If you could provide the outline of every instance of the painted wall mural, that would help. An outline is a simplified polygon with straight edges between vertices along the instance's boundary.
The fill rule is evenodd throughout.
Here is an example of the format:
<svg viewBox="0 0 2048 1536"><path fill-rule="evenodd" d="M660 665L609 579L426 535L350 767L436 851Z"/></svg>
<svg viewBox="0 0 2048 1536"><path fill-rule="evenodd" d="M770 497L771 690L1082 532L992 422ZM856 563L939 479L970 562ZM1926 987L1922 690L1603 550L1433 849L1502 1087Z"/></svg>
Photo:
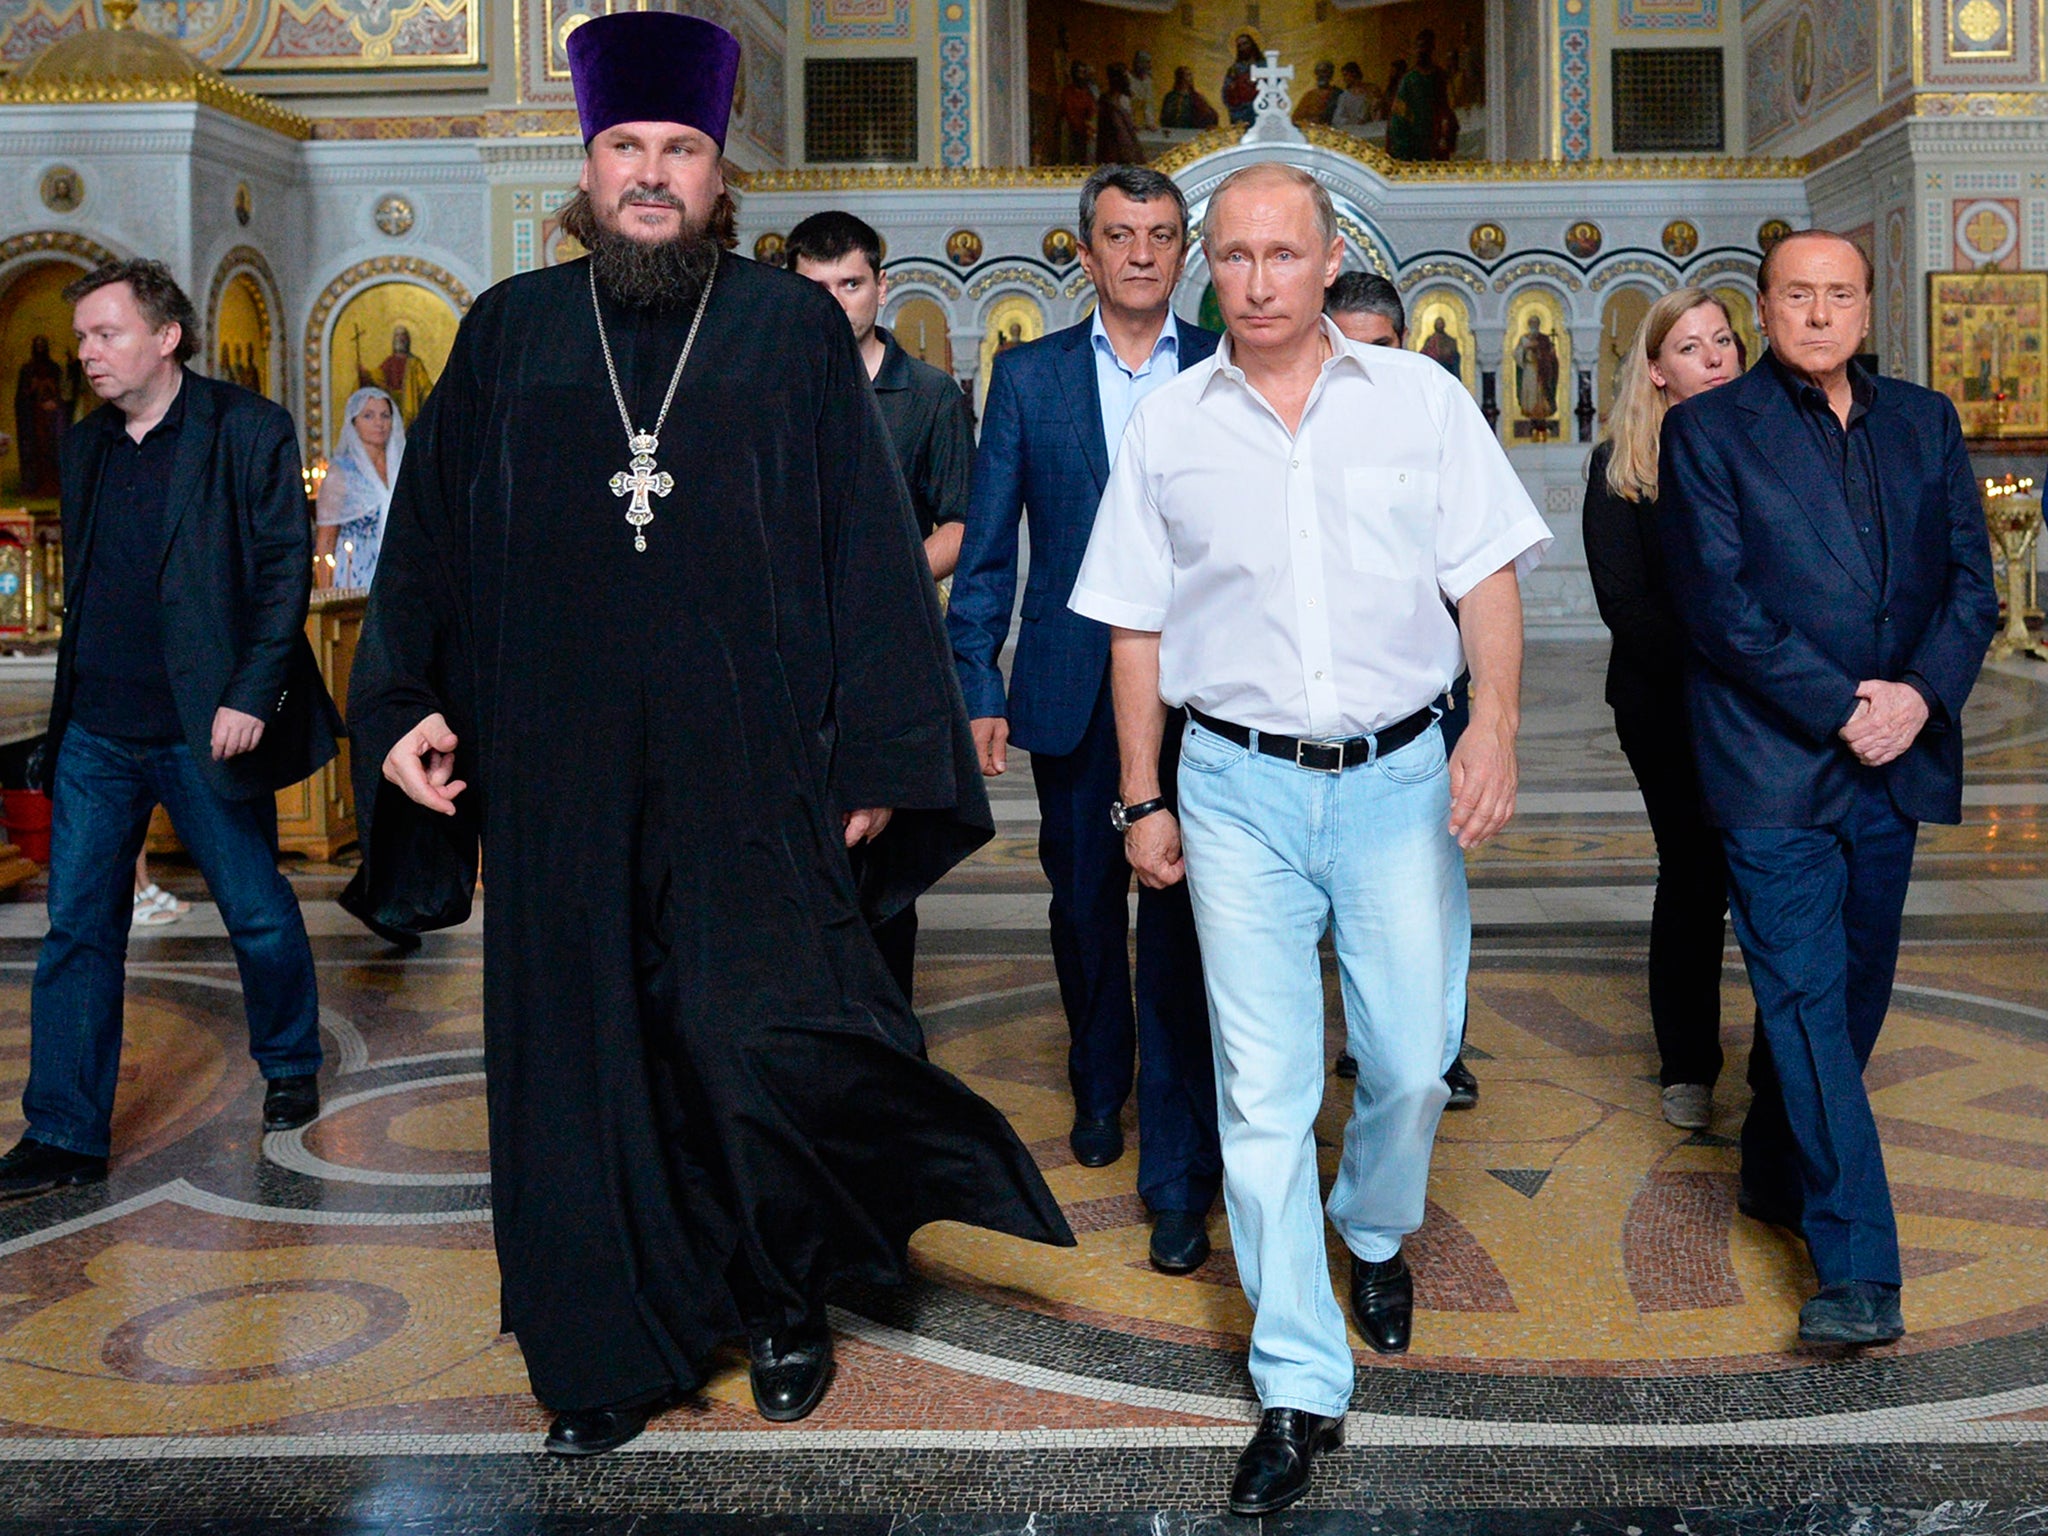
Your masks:
<svg viewBox="0 0 2048 1536"><path fill-rule="evenodd" d="M85 270L67 261L49 261L26 267L0 294L0 383L10 390L9 410L0 420L0 431L8 440L0 452L0 495L10 506L27 503L54 506L58 495L58 451L66 430L100 403L86 382L71 345L71 306L62 299L61 290Z"/></svg>
<svg viewBox="0 0 2048 1536"><path fill-rule="evenodd" d="M1753 153L1822 113L1854 92L1870 86L1876 77L1879 12L1875 5L1813 4L1802 3L1754 31L1745 43L1748 146Z"/></svg>
<svg viewBox="0 0 2048 1536"><path fill-rule="evenodd" d="M284 72L339 69L442 68L482 63L481 0L252 0L230 5L216 0L145 0L131 24L172 39L209 65L224 72ZM64 36L98 24L95 0L0 0L0 65L12 68Z"/></svg>
<svg viewBox="0 0 2048 1536"><path fill-rule="evenodd" d="M1529 288L1514 297L1508 306L1502 369L1506 410L1502 422L1509 445L1566 440L1572 427L1567 415L1574 403L1571 342L1560 298L1549 289Z"/></svg>
<svg viewBox="0 0 2048 1536"><path fill-rule="evenodd" d="M1463 296L1453 289L1438 288L1426 290L1408 304L1408 346L1435 360L1477 396L1479 368L1478 349L1473 332L1470 307Z"/></svg>
<svg viewBox="0 0 2048 1536"><path fill-rule="evenodd" d="M1297 123L1337 127L1402 158L1427 159L1477 154L1482 148L1488 68L1484 0L1405 0L1362 8L1343 8L1322 0L1262 0L1249 10L1242 0L1182 0L1176 5L1119 6L1083 0L1032 0L1028 13L1029 110L1034 164L1093 164L1105 158L1150 159L1226 120L1250 124L1256 90L1249 73L1271 49L1296 70L1291 89Z"/></svg>
<svg viewBox="0 0 2048 1536"><path fill-rule="evenodd" d="M213 377L227 380L268 398L275 398L272 359L273 336L268 303L250 273L238 273L223 286L215 320L207 341Z"/></svg>
<svg viewBox="0 0 2048 1536"><path fill-rule="evenodd" d="M329 338L328 392L337 403L358 387L377 386L391 394L408 429L446 366L460 316L443 296L419 284L392 280L367 286L347 301L337 313ZM330 439L338 434L343 422L330 421Z"/></svg>
<svg viewBox="0 0 2048 1536"><path fill-rule="evenodd" d="M1618 0L1617 23L1621 30L1718 30L1720 23L1720 0Z"/></svg>

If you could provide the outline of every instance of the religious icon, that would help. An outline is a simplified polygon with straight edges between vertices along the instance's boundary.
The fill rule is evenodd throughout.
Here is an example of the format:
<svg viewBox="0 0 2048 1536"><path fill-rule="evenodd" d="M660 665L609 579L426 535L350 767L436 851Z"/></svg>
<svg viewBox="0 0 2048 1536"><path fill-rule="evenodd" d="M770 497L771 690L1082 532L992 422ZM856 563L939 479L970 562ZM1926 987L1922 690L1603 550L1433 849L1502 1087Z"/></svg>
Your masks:
<svg viewBox="0 0 2048 1536"><path fill-rule="evenodd" d="M1062 228L1049 231L1042 241L1042 251L1046 260L1057 267L1070 266L1077 258L1077 242L1073 231Z"/></svg>
<svg viewBox="0 0 2048 1536"><path fill-rule="evenodd" d="M781 265L786 242L782 233L768 232L758 237L753 248L753 256L756 261L764 264Z"/></svg>
<svg viewBox="0 0 2048 1536"><path fill-rule="evenodd" d="M67 166L55 166L44 173L39 186L39 195L45 207L54 213L67 214L77 210L82 203L84 195L82 180L78 172Z"/></svg>
<svg viewBox="0 0 2048 1536"><path fill-rule="evenodd" d="M409 429L446 364L459 318L452 303L422 284L391 279L360 289L337 313L330 332L330 369L325 400L334 409L357 387L373 386L386 390L397 404L402 421ZM329 439L338 434L343 423L327 422Z"/></svg>
<svg viewBox="0 0 2048 1536"><path fill-rule="evenodd" d="M1698 248L1699 236L1696 227L1689 221L1681 219L1668 223L1662 231L1661 242L1666 253L1675 259L1682 260L1688 257Z"/></svg>
<svg viewBox="0 0 2048 1536"><path fill-rule="evenodd" d="M1037 301L1027 295L1013 292L998 297L982 315L983 334L979 350L976 410L980 414L995 358L1003 352L1040 338L1045 334L1046 323L1044 313Z"/></svg>
<svg viewBox="0 0 2048 1536"><path fill-rule="evenodd" d="M973 230L957 229L946 237L945 250L950 260L960 267L970 267L981 258L983 247L982 239Z"/></svg>
<svg viewBox="0 0 2048 1536"><path fill-rule="evenodd" d="M2043 324L2048 315L2048 272L1930 273L1929 277L1929 353L1931 386L1954 400L1967 437L2036 436L2048 431L2048 355L2043 346Z"/></svg>
<svg viewBox="0 0 2048 1536"><path fill-rule="evenodd" d="M1781 218L1771 218L1759 225L1756 234L1757 246L1762 253L1767 254L1780 241L1793 232L1790 224Z"/></svg>
<svg viewBox="0 0 2048 1536"><path fill-rule="evenodd" d="M1795 22L1791 48L1791 87L1792 103L1796 112L1803 116L1812 100L1815 82L1816 43L1814 21L1811 11L1802 11Z"/></svg>
<svg viewBox="0 0 2048 1536"><path fill-rule="evenodd" d="M1258 87L1252 76L1252 70L1263 62L1263 53L1255 36L1248 31L1238 33L1234 42L1234 57L1223 77L1221 92L1222 101L1230 122L1249 126L1255 121Z"/></svg>
<svg viewBox="0 0 2048 1536"><path fill-rule="evenodd" d="M1488 221L1473 226L1468 238L1468 244L1475 258L1483 262L1491 262L1499 258L1505 250L1508 241L1502 225Z"/></svg>
<svg viewBox="0 0 2048 1536"><path fill-rule="evenodd" d="M1569 226L1564 237L1565 247L1572 256L1580 260L1587 260L1597 255L1604 242L1603 232L1597 224L1586 220L1580 220Z"/></svg>
<svg viewBox="0 0 2048 1536"><path fill-rule="evenodd" d="M31 337L29 356L17 371L14 406L20 477L18 494L26 498L56 497L60 492L59 445L72 417L66 395L66 371L54 360L50 338L40 334Z"/></svg>
<svg viewBox="0 0 2048 1536"><path fill-rule="evenodd" d="M1558 392L1563 370L1563 361L1556 337L1544 330L1544 313L1534 307L1527 312L1523 331L1510 353L1515 389L1514 438L1542 442L1558 435L1560 429Z"/></svg>
<svg viewBox="0 0 2048 1536"><path fill-rule="evenodd" d="M1432 328L1418 349L1422 354L1431 358L1455 376L1462 376L1462 359L1457 340L1448 333L1446 320L1442 315L1434 319Z"/></svg>

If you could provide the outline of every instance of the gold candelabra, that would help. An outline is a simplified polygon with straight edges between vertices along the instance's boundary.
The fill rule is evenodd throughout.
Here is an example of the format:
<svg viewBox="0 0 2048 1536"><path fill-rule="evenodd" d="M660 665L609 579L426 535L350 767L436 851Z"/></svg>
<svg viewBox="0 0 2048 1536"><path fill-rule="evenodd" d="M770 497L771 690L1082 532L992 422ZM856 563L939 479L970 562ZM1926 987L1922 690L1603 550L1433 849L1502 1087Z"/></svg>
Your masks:
<svg viewBox="0 0 2048 1536"><path fill-rule="evenodd" d="M2005 559L2005 628L1992 641L1988 654L1993 661L2022 654L2048 661L2048 646L2033 637L2026 624L2029 580L2042 514L2042 498L2032 479L2008 476L2002 481L1985 480L1982 487L1987 525L1994 545Z"/></svg>

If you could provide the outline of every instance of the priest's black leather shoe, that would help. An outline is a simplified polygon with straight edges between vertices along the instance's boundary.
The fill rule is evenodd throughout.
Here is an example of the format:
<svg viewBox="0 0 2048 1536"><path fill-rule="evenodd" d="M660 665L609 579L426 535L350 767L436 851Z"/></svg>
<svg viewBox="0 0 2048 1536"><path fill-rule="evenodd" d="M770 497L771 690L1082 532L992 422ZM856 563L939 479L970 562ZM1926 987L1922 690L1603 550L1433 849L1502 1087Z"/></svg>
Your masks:
<svg viewBox="0 0 2048 1536"><path fill-rule="evenodd" d="M547 1452L564 1457L585 1457L599 1455L621 1447L640 1435L650 1420L667 1406L663 1400L640 1406L564 1412L555 1418L544 1443Z"/></svg>
<svg viewBox="0 0 2048 1536"><path fill-rule="evenodd" d="M1124 1153L1124 1139L1120 1124L1116 1119L1098 1120L1077 1116L1070 1132L1070 1146L1077 1163L1085 1167L1094 1168L1107 1166L1119 1160Z"/></svg>
<svg viewBox="0 0 2048 1536"><path fill-rule="evenodd" d="M1183 1211L1161 1211L1156 1215L1149 1246L1149 1260L1155 1269L1168 1275L1185 1275L1197 1269L1209 1258L1211 1251L1204 1213Z"/></svg>
<svg viewBox="0 0 2048 1536"><path fill-rule="evenodd" d="M1381 1354L1406 1353L1410 1342L1413 1302L1413 1279L1403 1255L1398 1253L1389 1260L1371 1263L1353 1256L1350 1295L1353 1315L1365 1340L1374 1351Z"/></svg>
<svg viewBox="0 0 2048 1536"><path fill-rule="evenodd" d="M287 1131L307 1125L318 1116L320 1103L317 1078L313 1073L269 1080L266 1090L263 1109L263 1129L267 1132Z"/></svg>
<svg viewBox="0 0 2048 1536"><path fill-rule="evenodd" d="M1461 1054L1444 1073L1444 1080L1450 1092L1447 1109L1462 1110L1476 1106L1479 1096L1479 1085L1476 1078L1464 1062Z"/></svg>
<svg viewBox="0 0 2048 1536"><path fill-rule="evenodd" d="M793 1422L807 1417L821 1402L833 1373L833 1350L830 1332L822 1323L781 1341L763 1336L749 1337L750 1383L758 1413L769 1422Z"/></svg>
<svg viewBox="0 0 2048 1536"><path fill-rule="evenodd" d="M1295 1409L1280 1408L1263 1411L1257 1433L1239 1458L1229 1497L1230 1511L1241 1516L1260 1516L1278 1511L1295 1501L1310 1485L1314 1458L1323 1451L1342 1447L1344 1426L1342 1417L1326 1417Z"/></svg>
<svg viewBox="0 0 2048 1536"><path fill-rule="evenodd" d="M1905 1334L1898 1288L1874 1282L1851 1281L1824 1288L1801 1308L1799 1336L1803 1344L1878 1345L1894 1342Z"/></svg>
<svg viewBox="0 0 2048 1536"><path fill-rule="evenodd" d="M108 1159L73 1152L23 1136L15 1147L0 1158L0 1199L24 1198L58 1189L105 1181L108 1174Z"/></svg>

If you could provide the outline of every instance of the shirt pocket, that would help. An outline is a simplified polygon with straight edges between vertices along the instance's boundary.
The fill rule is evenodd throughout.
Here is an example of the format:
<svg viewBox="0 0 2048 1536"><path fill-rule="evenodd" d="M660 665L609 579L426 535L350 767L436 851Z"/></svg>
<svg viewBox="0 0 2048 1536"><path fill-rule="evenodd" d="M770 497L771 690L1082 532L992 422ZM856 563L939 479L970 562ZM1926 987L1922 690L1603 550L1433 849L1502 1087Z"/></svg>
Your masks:
<svg viewBox="0 0 2048 1536"><path fill-rule="evenodd" d="M1347 468L1344 472L1345 509L1344 526L1352 566L1358 573L1403 582L1435 578L1434 532L1437 512L1438 473L1410 468Z"/></svg>

